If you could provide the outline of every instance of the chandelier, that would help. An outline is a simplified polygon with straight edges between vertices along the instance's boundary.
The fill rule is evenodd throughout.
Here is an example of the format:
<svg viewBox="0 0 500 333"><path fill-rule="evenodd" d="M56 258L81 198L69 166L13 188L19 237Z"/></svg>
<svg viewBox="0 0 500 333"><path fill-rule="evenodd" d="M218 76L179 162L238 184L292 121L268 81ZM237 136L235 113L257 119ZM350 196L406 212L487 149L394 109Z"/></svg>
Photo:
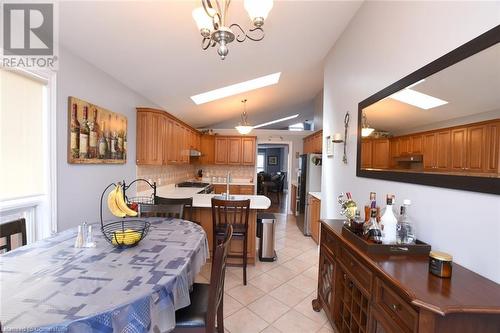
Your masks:
<svg viewBox="0 0 500 333"><path fill-rule="evenodd" d="M203 6L197 8L193 11L192 15L202 36L202 49L205 50L211 47L218 46L217 52L223 61L229 52L228 44L235 40L241 43L248 39L254 41L261 41L264 37L264 31L262 27L266 18L273 6L273 0L244 0L244 7L253 23L254 28L248 30L248 34L238 23L233 23L228 26L226 20L231 0L201 0Z"/></svg>
<svg viewBox="0 0 500 333"><path fill-rule="evenodd" d="M252 131L253 127L248 123L246 109L246 105L247 99L245 99L241 101L243 104L243 110L244 110L242 114L242 121L235 127L238 132L243 135L249 134Z"/></svg>

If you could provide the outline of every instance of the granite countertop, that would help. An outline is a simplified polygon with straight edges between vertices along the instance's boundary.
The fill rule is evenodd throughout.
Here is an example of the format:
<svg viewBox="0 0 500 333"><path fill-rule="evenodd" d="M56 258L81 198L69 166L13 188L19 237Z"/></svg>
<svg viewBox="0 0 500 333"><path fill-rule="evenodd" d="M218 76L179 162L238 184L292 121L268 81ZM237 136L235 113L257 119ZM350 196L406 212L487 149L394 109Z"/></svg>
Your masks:
<svg viewBox="0 0 500 333"><path fill-rule="evenodd" d="M310 195L320 200L322 200L321 192L308 192L309 194Z"/></svg>
<svg viewBox="0 0 500 333"><path fill-rule="evenodd" d="M193 198L193 207L202 208L211 208L211 198L219 194L199 194L197 193L203 189L199 188L183 188L175 187L171 185L157 187L156 196L167 198ZM234 195L235 200L239 200L250 199L250 209L266 209L270 207L271 203L270 199L265 196L259 195ZM141 192L137 192L139 196L144 195L146 196L151 194L151 190Z"/></svg>
<svg viewBox="0 0 500 333"><path fill-rule="evenodd" d="M232 185L243 185L254 186L254 183L252 182L239 181L229 182L230 187ZM211 184L216 185L226 185L226 182L212 182L210 181Z"/></svg>

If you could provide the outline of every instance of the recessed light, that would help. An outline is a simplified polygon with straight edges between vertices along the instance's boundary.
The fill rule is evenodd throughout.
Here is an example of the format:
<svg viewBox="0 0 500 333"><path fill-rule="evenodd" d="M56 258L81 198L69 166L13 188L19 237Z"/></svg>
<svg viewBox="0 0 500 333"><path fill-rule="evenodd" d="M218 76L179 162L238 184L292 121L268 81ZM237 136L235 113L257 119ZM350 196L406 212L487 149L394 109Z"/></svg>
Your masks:
<svg viewBox="0 0 500 333"><path fill-rule="evenodd" d="M281 72L268 75L257 78L228 86L210 91L192 96L191 97L194 103L198 105L246 92L260 88L276 84L278 83L280 78Z"/></svg>
<svg viewBox="0 0 500 333"><path fill-rule="evenodd" d="M397 92L389 96L390 98L424 109L429 109L437 107L448 103L448 102L432 96L407 88Z"/></svg>
<svg viewBox="0 0 500 333"><path fill-rule="evenodd" d="M258 128L263 127L277 123L292 119L296 118L300 115L299 114L295 114L295 115L290 116L278 119L264 123L254 126L252 127L254 128Z"/></svg>

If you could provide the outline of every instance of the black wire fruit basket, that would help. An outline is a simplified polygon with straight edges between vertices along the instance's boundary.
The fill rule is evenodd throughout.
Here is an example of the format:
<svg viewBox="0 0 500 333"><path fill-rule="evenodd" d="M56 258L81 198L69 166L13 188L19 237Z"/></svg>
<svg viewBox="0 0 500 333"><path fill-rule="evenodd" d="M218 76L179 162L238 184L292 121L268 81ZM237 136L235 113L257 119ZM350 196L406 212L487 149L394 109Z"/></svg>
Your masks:
<svg viewBox="0 0 500 333"><path fill-rule="evenodd" d="M133 247L139 244L140 241L145 238L149 231L150 227L150 222L136 218L127 218L125 214L120 220L103 222L103 198L107 191L112 187L114 187L113 191L116 191L118 185L120 187L119 191L124 191L119 194L124 196L117 200L123 200L122 206L124 203L129 207L122 207L131 214L135 212L132 216L137 214L137 207L132 204L133 202L126 199L126 191L131 185L137 181L146 181L153 189L153 199L156 193L156 183L151 184L147 181L142 179L135 180L127 186L123 183L110 183L104 190L100 199L100 213L101 231L107 241L112 245L118 248L124 248Z"/></svg>

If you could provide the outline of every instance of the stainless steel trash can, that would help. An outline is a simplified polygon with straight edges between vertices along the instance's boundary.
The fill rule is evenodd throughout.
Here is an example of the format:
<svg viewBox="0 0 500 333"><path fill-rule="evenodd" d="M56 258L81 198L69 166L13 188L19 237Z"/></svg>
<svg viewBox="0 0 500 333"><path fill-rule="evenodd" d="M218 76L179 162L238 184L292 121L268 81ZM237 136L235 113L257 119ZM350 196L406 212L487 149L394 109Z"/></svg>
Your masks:
<svg viewBox="0 0 500 333"><path fill-rule="evenodd" d="M259 250L258 252L260 261L275 261L277 258L275 250L275 237L276 219L274 214L268 213L258 213L257 218L257 237L259 237Z"/></svg>

